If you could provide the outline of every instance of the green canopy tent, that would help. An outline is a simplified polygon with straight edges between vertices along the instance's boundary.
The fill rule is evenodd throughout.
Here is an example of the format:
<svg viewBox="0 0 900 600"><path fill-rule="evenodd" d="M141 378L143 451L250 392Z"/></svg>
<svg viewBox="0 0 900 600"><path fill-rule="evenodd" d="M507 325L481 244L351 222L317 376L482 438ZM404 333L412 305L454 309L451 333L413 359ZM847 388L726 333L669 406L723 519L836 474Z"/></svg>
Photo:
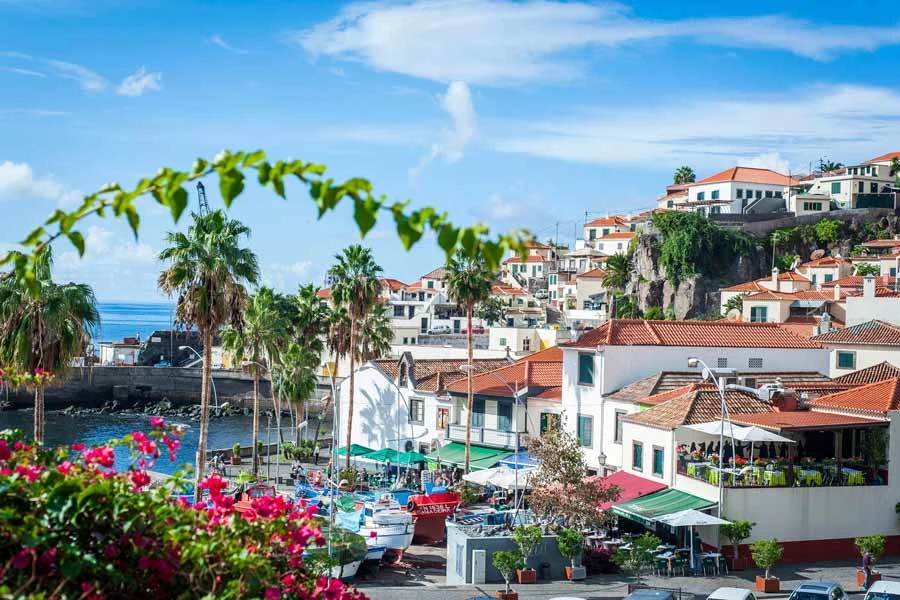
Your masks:
<svg viewBox="0 0 900 600"><path fill-rule="evenodd" d="M355 457L362 456L374 452L374 449L368 448L364 446L356 444L352 444L350 447L350 456ZM332 456L339 457L345 457L347 453L346 447L337 448Z"/></svg>
<svg viewBox="0 0 900 600"><path fill-rule="evenodd" d="M716 502L704 499L685 492L673 489L666 489L641 497L616 504L611 507L612 513L649 527L659 520L662 516L690 509L701 511L716 506Z"/></svg>
<svg viewBox="0 0 900 600"><path fill-rule="evenodd" d="M470 470L477 470L490 468L513 453L507 450L486 447L472 444L470 448ZM439 462L443 465L462 467L465 465L465 444L451 442L429 454L426 458L431 464Z"/></svg>
<svg viewBox="0 0 900 600"><path fill-rule="evenodd" d="M363 455L360 458L377 462L385 462L398 463L398 453L395 449L389 448L383 448L383 449Z"/></svg>
<svg viewBox="0 0 900 600"><path fill-rule="evenodd" d="M409 452L405 452L399 455L398 463L402 465L409 465L415 463L424 462L428 460L428 456L417 452L411 451Z"/></svg>

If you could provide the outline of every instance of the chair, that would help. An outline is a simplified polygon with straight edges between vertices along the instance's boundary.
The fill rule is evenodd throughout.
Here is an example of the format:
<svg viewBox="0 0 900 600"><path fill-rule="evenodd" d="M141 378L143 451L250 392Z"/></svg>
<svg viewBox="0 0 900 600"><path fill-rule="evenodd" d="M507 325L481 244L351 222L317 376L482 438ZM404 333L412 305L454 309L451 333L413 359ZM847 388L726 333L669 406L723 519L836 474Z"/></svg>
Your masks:
<svg viewBox="0 0 900 600"><path fill-rule="evenodd" d="M669 569L668 562L666 559L655 557L653 563L652 567L655 572L658 576L662 576L664 574L668 574Z"/></svg>
<svg viewBox="0 0 900 600"><path fill-rule="evenodd" d="M710 556L704 556L701 560L701 568L704 574L714 574L718 575L719 571L717 562L715 558Z"/></svg>
<svg viewBox="0 0 900 600"><path fill-rule="evenodd" d="M674 576L675 570L681 570L682 576L686 576L686 559L673 557L671 560L672 566L672 572Z"/></svg>
<svg viewBox="0 0 900 600"><path fill-rule="evenodd" d="M727 561L724 555L720 555L718 558L717 573L722 572L727 575L729 573L728 568Z"/></svg>

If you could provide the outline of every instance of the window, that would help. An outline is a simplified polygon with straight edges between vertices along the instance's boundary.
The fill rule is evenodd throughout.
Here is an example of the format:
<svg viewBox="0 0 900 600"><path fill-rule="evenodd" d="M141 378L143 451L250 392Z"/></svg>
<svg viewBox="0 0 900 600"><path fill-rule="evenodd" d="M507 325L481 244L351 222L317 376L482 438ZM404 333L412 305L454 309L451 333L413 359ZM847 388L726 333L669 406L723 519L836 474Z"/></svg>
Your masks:
<svg viewBox="0 0 900 600"><path fill-rule="evenodd" d="M720 206L711 206L710 209L709 213L712 214L721 214L721 211L722 207Z"/></svg>
<svg viewBox="0 0 900 600"><path fill-rule="evenodd" d="M806 211L817 211L817 212L822 210L822 202L803 202L803 210Z"/></svg>
<svg viewBox="0 0 900 600"><path fill-rule="evenodd" d="M590 229L589 232L589 239L592 240L596 239L596 229Z"/></svg>
<svg viewBox="0 0 900 600"><path fill-rule="evenodd" d="M874 182L870 184L870 193L878 193L878 184Z"/></svg>
<svg viewBox="0 0 900 600"><path fill-rule="evenodd" d="M436 425L438 429L442 430L446 429L449 425L450 408L437 408L437 418Z"/></svg>
<svg viewBox="0 0 900 600"><path fill-rule="evenodd" d="M897 271L896 267L891 267L889 270L889 276L892 277L896 277L897 273Z"/></svg>
<svg viewBox="0 0 900 600"><path fill-rule="evenodd" d="M422 399L412 398L409 405L409 420L411 423L424 424L424 402Z"/></svg>
<svg viewBox="0 0 900 600"><path fill-rule="evenodd" d="M652 451L653 455L652 474L655 476L662 477L664 473L664 449L658 446L654 446Z"/></svg>
<svg viewBox="0 0 900 600"><path fill-rule="evenodd" d="M742 199L744 190L740 188L737 188L736 191L736 198L738 199Z"/></svg>
<svg viewBox="0 0 900 600"><path fill-rule="evenodd" d="M411 338L410 339L410 344L415 345L416 343L416 339L417 338L413 337Z"/></svg>
<svg viewBox="0 0 900 600"><path fill-rule="evenodd" d="M837 353L837 368L844 369L855 369L855 352L839 351Z"/></svg>
<svg viewBox="0 0 900 600"><path fill-rule="evenodd" d="M623 423L621 419L623 416L627 415L627 412L623 410L616 410L614 420L615 427L615 431L614 442L620 444L622 443L623 435Z"/></svg>
<svg viewBox="0 0 900 600"><path fill-rule="evenodd" d="M698 192L697 195L697 201L703 201L705 198L705 192Z"/></svg>
<svg viewBox="0 0 900 600"><path fill-rule="evenodd" d="M811 276L811 282L814 287L817 285L817 274L813 273Z"/></svg>
<svg viewBox="0 0 900 600"><path fill-rule="evenodd" d="M719 190L713 190L711 193L711 200L718 200L719 198Z"/></svg>
<svg viewBox="0 0 900 600"><path fill-rule="evenodd" d="M748 358L748 367L755 369L761 369L763 366L763 358Z"/></svg>
<svg viewBox="0 0 900 600"><path fill-rule="evenodd" d="M783 198L783 194L782 191L775 191L773 195L777 198Z"/></svg>
<svg viewBox="0 0 900 600"><path fill-rule="evenodd" d="M472 427L484 427L485 401L482 399L473 399Z"/></svg>
<svg viewBox="0 0 900 600"><path fill-rule="evenodd" d="M505 349L505 348L507 345L507 338L503 337L499 338L499 344L502 348L500 349Z"/></svg>
<svg viewBox="0 0 900 600"><path fill-rule="evenodd" d="M762 191L760 190L756 190L755 193L755 198L757 199L761 199L762 197Z"/></svg>
<svg viewBox="0 0 900 600"><path fill-rule="evenodd" d="M578 357L579 362L578 379L578 383L582 385L593 385L594 381L594 356L591 354L579 354Z"/></svg>
<svg viewBox="0 0 900 600"><path fill-rule="evenodd" d="M617 249L620 250L623 248L623 244L624 243L620 242L618 243L617 244Z"/></svg>
<svg viewBox="0 0 900 600"><path fill-rule="evenodd" d="M406 337L403 338L403 343L404 345L408 344L408 338Z"/></svg>
<svg viewBox="0 0 900 600"><path fill-rule="evenodd" d="M873 177L877 177L878 175L878 165L872 165L871 168L871 173Z"/></svg>
<svg viewBox="0 0 900 600"><path fill-rule="evenodd" d="M522 350L525 351L530 351L530 341L532 341L528 338L524 338L522 342Z"/></svg>
<svg viewBox="0 0 900 600"><path fill-rule="evenodd" d="M674 201L670 200L668 200L667 203L667 208L669 208L670 209L674 207Z"/></svg>
<svg viewBox="0 0 900 600"><path fill-rule="evenodd" d="M549 284L552 285L556 285L557 281L557 275L553 275L553 274L549 276Z"/></svg>
<svg viewBox="0 0 900 600"><path fill-rule="evenodd" d="M632 454L632 470L643 471L643 443L634 441L633 443Z"/></svg>
<svg viewBox="0 0 900 600"><path fill-rule="evenodd" d="M859 183L858 181L858 192L860 193L864 193L864 182L860 181Z"/></svg>
<svg viewBox="0 0 900 600"><path fill-rule="evenodd" d="M728 366L728 360L727 358L723 358L719 357L721 358L717 358L717 368L727 368Z"/></svg>
<svg viewBox="0 0 900 600"><path fill-rule="evenodd" d="M831 193L834 194L840 194L841 192L841 182L837 181L831 183Z"/></svg>
<svg viewBox="0 0 900 600"><path fill-rule="evenodd" d="M577 424L577 437L581 446L584 447L592 447L593 421L593 417L591 416L578 415Z"/></svg>
<svg viewBox="0 0 900 600"><path fill-rule="evenodd" d="M765 196L766 198L770 198L774 195L772 191L767 191L765 192Z"/></svg>
<svg viewBox="0 0 900 600"><path fill-rule="evenodd" d="M513 407L511 403L507 402L498 402L497 407L497 413L498 423L497 428L499 431L508 432L512 431L512 421Z"/></svg>
<svg viewBox="0 0 900 600"><path fill-rule="evenodd" d="M393 316L396 317L403 317L405 313L404 312L404 306L400 305L396 305L394 306L393 307Z"/></svg>
<svg viewBox="0 0 900 600"><path fill-rule="evenodd" d="M551 431L555 431L559 430L560 424L560 415L555 413L541 413L540 418L540 433L542 434Z"/></svg>
<svg viewBox="0 0 900 600"><path fill-rule="evenodd" d="M456 333L460 333L461 327L461 321L458 319L454 319L453 322L453 332Z"/></svg>
<svg viewBox="0 0 900 600"><path fill-rule="evenodd" d="M751 322L756 322L763 323L767 322L767 307L751 307Z"/></svg>
<svg viewBox="0 0 900 600"><path fill-rule="evenodd" d="M825 274L824 277L824 282L831 282L833 279L833 274Z"/></svg>
<svg viewBox="0 0 900 600"><path fill-rule="evenodd" d="M429 280L427 283L427 288L429 289L433 289L434 287L434 281Z"/></svg>

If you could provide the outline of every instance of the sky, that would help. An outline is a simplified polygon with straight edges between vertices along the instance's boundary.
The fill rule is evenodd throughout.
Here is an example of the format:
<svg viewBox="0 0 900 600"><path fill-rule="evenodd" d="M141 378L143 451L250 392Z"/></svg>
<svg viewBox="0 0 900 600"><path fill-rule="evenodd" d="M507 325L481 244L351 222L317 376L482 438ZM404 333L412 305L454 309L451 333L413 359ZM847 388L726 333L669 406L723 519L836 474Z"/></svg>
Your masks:
<svg viewBox="0 0 900 600"><path fill-rule="evenodd" d="M900 147L900 90L893 75L900 60L900 18L891 2L868 2L864 9L837 2L581 2L486 0L374 2L191 0L0 0L0 249L10 248L57 207L73 207L83 195L112 180L129 186L163 166L188 170L197 156L212 157L220 150L265 150L271 159L294 158L325 164L333 178L366 177L387 197L447 211L456 223L486 222L494 230L528 227L538 238L570 243L586 217L650 209L678 166L688 164L702 177L737 164L800 173L823 157L852 165ZM290 292L301 282L321 282L337 251L361 239L348 209L320 219L302 188L290 188L288 202L252 184L229 211L253 229L249 243L259 256L263 283ZM101 301L164 300L155 287L164 232L188 227L187 217L175 225L166 211L145 199L139 240L114 219L86 221L87 254L81 259L65 244L56 249L56 279L90 282ZM388 223L381 223L361 242L372 247L386 274L410 283L442 263L443 255L429 239L406 254ZM212 207L222 206L213 180L207 187Z"/></svg>

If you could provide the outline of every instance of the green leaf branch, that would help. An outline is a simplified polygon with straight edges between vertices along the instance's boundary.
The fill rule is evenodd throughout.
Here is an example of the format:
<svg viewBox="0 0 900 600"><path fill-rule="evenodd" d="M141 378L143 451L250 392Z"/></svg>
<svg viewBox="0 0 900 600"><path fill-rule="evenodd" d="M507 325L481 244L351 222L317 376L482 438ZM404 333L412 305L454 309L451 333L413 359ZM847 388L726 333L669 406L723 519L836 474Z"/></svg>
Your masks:
<svg viewBox="0 0 900 600"><path fill-rule="evenodd" d="M37 292L35 269L40 256L59 238L66 238L81 256L86 251L84 234L76 228L89 217L105 218L111 213L114 218L125 219L137 238L140 226L139 200L148 196L169 210L176 224L190 201L185 184L210 176L218 177L219 190L227 209L245 190L248 173L255 171L255 179L261 187L270 187L281 198L287 199L286 182L295 179L307 189L320 218L346 200L353 204L354 219L363 238L386 213L392 219L398 236L405 249L410 250L429 231L434 233L438 244L448 258L458 250L471 257L481 254L491 269L497 270L504 255L511 251L524 256L528 253L523 243L532 238L525 229L491 236L488 226L481 223L466 227L453 225L446 212L439 213L431 206L409 211L409 201L389 202L385 196L375 196L371 182L362 178L352 178L341 182L325 176L325 166L300 160L270 162L262 149L253 152L223 151L210 160L198 158L189 172L163 168L150 178L143 178L130 190L117 183L109 183L85 198L77 209L71 211L55 210L44 223L34 229L20 242L21 248L9 251L0 258L0 267L9 269L1 278L15 277Z"/></svg>

